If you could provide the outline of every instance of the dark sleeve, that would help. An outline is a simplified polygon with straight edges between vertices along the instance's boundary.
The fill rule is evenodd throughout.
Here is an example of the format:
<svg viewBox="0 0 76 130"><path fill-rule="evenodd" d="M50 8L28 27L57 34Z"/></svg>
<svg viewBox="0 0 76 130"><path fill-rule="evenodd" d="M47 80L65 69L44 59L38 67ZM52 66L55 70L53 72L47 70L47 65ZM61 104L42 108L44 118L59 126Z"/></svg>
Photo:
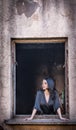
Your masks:
<svg viewBox="0 0 76 130"><path fill-rule="evenodd" d="M55 95L54 104L54 111L57 112L57 109L61 107L60 106L59 96L57 92L58 91L55 91Z"/></svg>
<svg viewBox="0 0 76 130"><path fill-rule="evenodd" d="M34 108L38 110L36 111L41 111L40 106L41 93L40 91L37 91L36 97L35 101Z"/></svg>

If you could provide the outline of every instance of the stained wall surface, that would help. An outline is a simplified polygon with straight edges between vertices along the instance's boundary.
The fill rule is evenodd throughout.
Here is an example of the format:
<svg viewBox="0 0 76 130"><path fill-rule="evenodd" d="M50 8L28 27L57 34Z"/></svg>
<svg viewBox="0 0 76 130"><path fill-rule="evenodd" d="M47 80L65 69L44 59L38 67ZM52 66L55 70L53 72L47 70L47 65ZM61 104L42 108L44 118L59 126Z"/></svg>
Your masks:
<svg viewBox="0 0 76 130"><path fill-rule="evenodd" d="M12 115L13 111L13 107L12 100L13 96L12 91L13 91L12 84L12 74L11 55L11 38L36 38L41 37L45 38L45 37L49 38L54 37L67 37L68 39L68 68L69 88L69 113L70 119L76 119L76 44L76 35L75 37L76 31L76 0L38 0L32 1L34 0L29 0L29 2L26 1L28 0L0 0L0 47L0 122L4 121L6 119L10 119Z"/></svg>

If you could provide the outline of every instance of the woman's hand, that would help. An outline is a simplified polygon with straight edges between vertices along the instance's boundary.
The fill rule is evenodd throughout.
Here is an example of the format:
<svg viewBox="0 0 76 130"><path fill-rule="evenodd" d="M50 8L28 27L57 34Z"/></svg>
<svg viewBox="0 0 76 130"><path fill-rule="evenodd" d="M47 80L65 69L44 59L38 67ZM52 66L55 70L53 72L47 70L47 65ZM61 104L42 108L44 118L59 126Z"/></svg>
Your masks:
<svg viewBox="0 0 76 130"><path fill-rule="evenodd" d="M27 121L33 120L32 119L34 118L30 117L25 119Z"/></svg>
<svg viewBox="0 0 76 130"><path fill-rule="evenodd" d="M61 117L59 118L63 121L69 121L69 119Z"/></svg>
<svg viewBox="0 0 76 130"><path fill-rule="evenodd" d="M58 114L60 119L64 121L68 121L70 119L64 118L62 116L60 107L59 109L58 107L57 112Z"/></svg>
<svg viewBox="0 0 76 130"><path fill-rule="evenodd" d="M33 119L37 111L38 110L34 109L33 110L31 117L24 119L27 121L29 121Z"/></svg>

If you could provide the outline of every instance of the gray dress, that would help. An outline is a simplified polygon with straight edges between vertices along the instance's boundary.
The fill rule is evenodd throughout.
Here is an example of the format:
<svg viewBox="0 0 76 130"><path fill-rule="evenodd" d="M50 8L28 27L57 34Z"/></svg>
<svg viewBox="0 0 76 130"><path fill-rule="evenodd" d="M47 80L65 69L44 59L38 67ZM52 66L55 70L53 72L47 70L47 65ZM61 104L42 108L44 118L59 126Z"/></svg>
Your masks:
<svg viewBox="0 0 76 130"><path fill-rule="evenodd" d="M40 91L37 91L35 102L34 108L36 109L39 114L56 114L57 110L60 106L60 104L58 94L56 90L55 89L54 95L55 93L55 98L52 98L52 96L49 97L49 100L47 104L45 97L44 92L39 90Z"/></svg>

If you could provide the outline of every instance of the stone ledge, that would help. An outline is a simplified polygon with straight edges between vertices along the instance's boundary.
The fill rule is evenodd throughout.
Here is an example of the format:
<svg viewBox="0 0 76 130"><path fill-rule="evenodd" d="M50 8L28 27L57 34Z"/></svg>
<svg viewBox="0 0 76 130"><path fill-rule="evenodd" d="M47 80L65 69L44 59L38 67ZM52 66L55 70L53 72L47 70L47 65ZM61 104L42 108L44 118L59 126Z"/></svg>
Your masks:
<svg viewBox="0 0 76 130"><path fill-rule="evenodd" d="M7 120L4 122L8 125L76 125L76 120L73 120L63 121L59 119L34 119L30 121L26 121L25 118L21 119L23 118L12 118L14 119Z"/></svg>

